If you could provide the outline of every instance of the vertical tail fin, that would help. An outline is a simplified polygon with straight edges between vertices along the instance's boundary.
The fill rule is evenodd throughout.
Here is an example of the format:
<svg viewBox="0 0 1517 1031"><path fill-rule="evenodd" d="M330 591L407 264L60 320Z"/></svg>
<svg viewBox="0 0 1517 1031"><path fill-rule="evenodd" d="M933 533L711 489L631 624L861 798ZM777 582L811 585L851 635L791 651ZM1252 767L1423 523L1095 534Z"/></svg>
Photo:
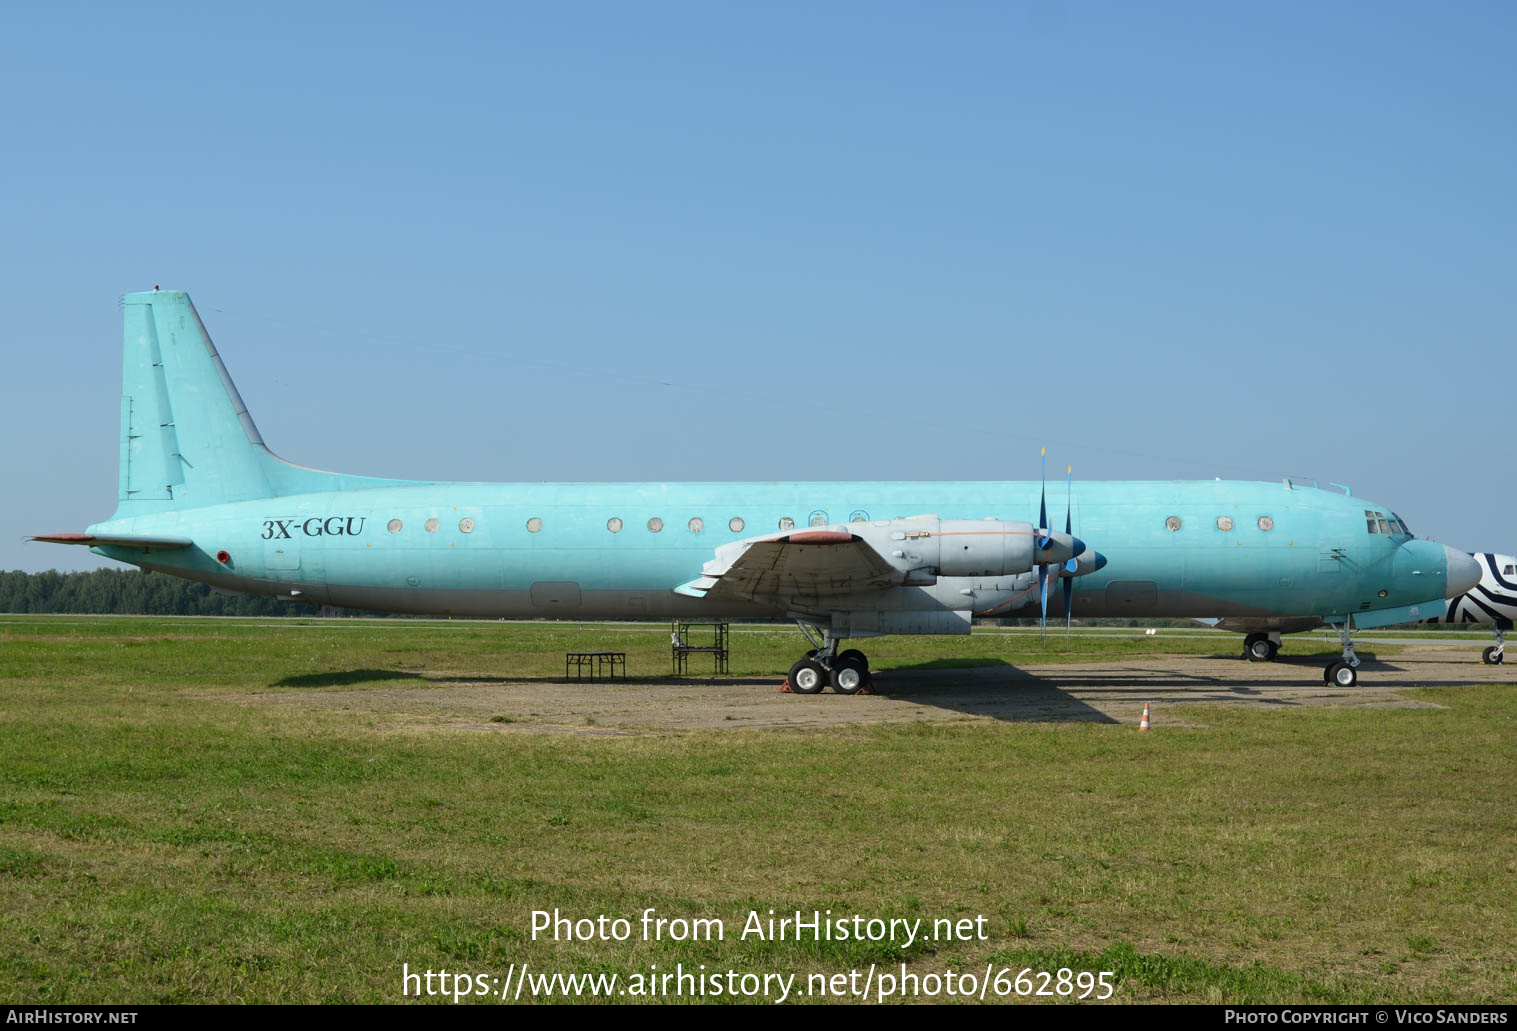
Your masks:
<svg viewBox="0 0 1517 1031"><path fill-rule="evenodd" d="M407 482L327 473L292 465L270 453L186 292L154 290L123 295L124 317L119 516L310 492L403 484Z"/></svg>
<svg viewBox="0 0 1517 1031"><path fill-rule="evenodd" d="M120 501L134 513L160 508L191 507L271 496L275 493L256 453L264 443L186 293L178 291L130 293L124 296L124 335Z"/></svg>

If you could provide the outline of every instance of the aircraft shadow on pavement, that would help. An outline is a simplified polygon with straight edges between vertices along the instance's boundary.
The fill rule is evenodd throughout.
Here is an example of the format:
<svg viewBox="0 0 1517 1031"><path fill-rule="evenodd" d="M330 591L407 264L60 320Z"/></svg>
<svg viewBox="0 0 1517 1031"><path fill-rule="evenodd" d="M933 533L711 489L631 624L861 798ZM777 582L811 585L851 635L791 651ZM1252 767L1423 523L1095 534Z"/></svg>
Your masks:
<svg viewBox="0 0 1517 1031"><path fill-rule="evenodd" d="M1312 667L1322 671L1330 661L1341 657L1339 652L1323 652L1305 655L1291 655L1281 652L1272 664L1277 666ZM1405 672L1405 667L1378 658L1374 652L1355 651L1361 662L1358 672L1375 671L1382 672L1386 671Z"/></svg>
<svg viewBox="0 0 1517 1031"><path fill-rule="evenodd" d="M875 672L871 693L888 699L1010 722L1095 722L1112 724L1121 722L1070 694L1052 679L1026 673L1001 660L992 665L977 661L973 666L959 666L930 663Z"/></svg>
<svg viewBox="0 0 1517 1031"><path fill-rule="evenodd" d="M783 678L783 674L758 677L713 676L696 674L680 677L666 675L567 678L561 675L524 674L507 676L469 672L455 674L373 669L356 669L292 675L272 681L269 686L278 688L317 689L401 680L416 682L416 686L448 687L535 684L554 684L569 688L596 686L690 686L723 684L745 686L776 686Z"/></svg>

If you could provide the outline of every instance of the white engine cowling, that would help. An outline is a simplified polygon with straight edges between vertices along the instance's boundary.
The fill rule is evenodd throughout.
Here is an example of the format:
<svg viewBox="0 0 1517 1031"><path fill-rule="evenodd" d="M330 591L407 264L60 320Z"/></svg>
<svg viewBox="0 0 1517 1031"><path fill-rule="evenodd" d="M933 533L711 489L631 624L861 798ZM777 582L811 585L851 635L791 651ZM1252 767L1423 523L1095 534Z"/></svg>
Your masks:
<svg viewBox="0 0 1517 1031"><path fill-rule="evenodd" d="M935 516L920 516L867 526L849 525L847 529L868 541L886 560L908 574L907 582L923 582L926 577L982 577L1015 575L1033 570L1035 562L1059 562L1075 555L1079 543L1065 534L1053 533L1051 547L1037 549L1038 531L1031 523L996 519L941 519Z"/></svg>

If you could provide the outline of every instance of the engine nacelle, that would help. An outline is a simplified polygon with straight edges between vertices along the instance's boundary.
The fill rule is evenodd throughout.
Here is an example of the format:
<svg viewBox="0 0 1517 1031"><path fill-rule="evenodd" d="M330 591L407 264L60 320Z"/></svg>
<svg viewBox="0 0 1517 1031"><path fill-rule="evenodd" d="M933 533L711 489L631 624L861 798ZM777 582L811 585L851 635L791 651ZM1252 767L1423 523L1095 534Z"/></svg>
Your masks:
<svg viewBox="0 0 1517 1031"><path fill-rule="evenodd" d="M847 529L868 541L886 560L906 574L905 584L930 584L938 577L987 577L1008 576L1031 571L1038 564L1062 562L1084 550L1084 545L1075 538L1058 532L1048 534L1048 547L1039 547L1042 537L1032 523L994 519L941 519L935 516L919 516L866 526L849 525Z"/></svg>

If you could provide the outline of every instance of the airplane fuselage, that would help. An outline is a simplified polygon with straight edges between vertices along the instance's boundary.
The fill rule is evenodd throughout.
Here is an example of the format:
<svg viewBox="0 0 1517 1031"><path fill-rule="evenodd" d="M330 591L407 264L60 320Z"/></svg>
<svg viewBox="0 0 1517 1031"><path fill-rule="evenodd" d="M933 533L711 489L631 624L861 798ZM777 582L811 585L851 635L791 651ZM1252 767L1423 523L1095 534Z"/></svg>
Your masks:
<svg viewBox="0 0 1517 1031"><path fill-rule="evenodd" d="M890 520L929 512L959 518L1035 519L1042 484L1034 482L695 483L421 484L290 495L113 519L89 531L189 537L196 546L172 552L95 547L99 554L232 589L296 597L312 603L410 613L487 617L559 616L587 618L695 616L785 616L788 612L757 602L712 601L674 593L698 575L719 545L788 528ZM1073 611L1078 616L1316 615L1324 618L1440 602L1445 593L1446 549L1403 533L1367 533L1365 509L1389 511L1359 498L1281 483L1223 481L1110 481L1079 483L1072 509L1073 532L1108 558L1106 568L1074 580ZM1036 615L1039 599L1025 574L1017 577L942 577L932 586L891 589L852 601L890 611ZM1048 508L1061 516L1065 501L1055 489Z"/></svg>

